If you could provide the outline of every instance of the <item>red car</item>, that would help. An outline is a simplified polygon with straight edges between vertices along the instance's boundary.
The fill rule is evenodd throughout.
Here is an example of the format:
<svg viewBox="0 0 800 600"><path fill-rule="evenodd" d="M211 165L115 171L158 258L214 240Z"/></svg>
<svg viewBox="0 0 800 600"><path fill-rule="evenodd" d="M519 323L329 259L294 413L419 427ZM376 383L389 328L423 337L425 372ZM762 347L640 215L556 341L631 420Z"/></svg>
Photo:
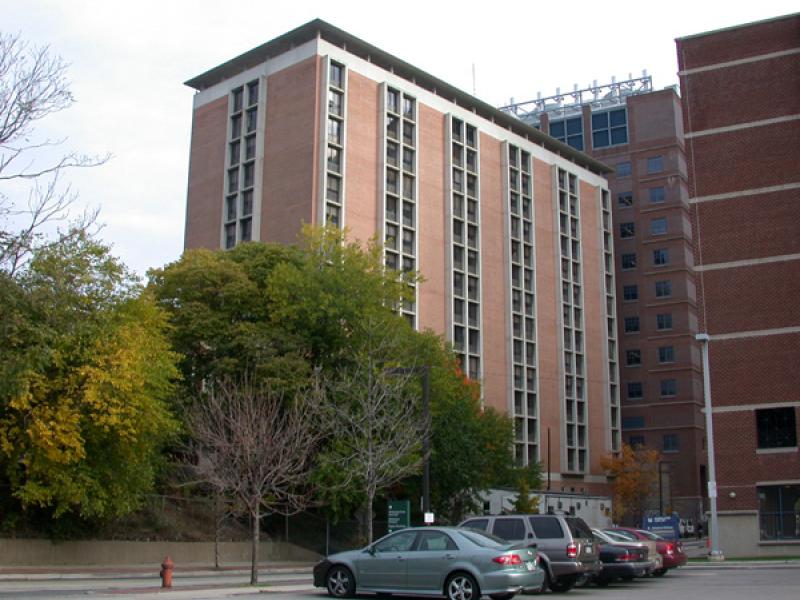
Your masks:
<svg viewBox="0 0 800 600"><path fill-rule="evenodd" d="M670 569L685 565L687 561L687 557L683 550L681 542L677 540L668 540L650 531L633 528L623 527L607 528L608 531L616 532L634 541L642 540L645 541L651 540L656 542L657 550L662 557L663 561L663 567L659 570L652 573L657 576L662 576Z"/></svg>

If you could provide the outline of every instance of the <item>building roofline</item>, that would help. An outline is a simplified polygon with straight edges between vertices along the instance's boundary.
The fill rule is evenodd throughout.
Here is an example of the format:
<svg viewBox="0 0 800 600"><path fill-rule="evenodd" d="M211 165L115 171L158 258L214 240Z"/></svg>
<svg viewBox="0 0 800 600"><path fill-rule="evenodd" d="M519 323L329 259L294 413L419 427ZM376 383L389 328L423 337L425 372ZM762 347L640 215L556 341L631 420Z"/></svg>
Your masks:
<svg viewBox="0 0 800 600"><path fill-rule="evenodd" d="M800 17L800 13L793 13L774 17L730 26L675 38L675 41L684 41L720 33L763 24Z"/></svg>
<svg viewBox="0 0 800 600"><path fill-rule="evenodd" d="M504 113L495 107L348 33L320 19L315 19L297 28L186 81L185 85L201 91L219 83L232 76L313 39L322 39L347 51L447 100L521 136L597 174L603 175L614 171L605 164L545 134L515 117Z"/></svg>

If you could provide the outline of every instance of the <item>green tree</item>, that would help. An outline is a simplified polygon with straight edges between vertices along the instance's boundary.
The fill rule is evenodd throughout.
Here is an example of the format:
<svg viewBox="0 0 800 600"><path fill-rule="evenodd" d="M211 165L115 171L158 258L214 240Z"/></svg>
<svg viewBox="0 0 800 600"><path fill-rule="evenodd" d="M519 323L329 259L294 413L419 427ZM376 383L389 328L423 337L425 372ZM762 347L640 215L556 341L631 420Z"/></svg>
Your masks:
<svg viewBox="0 0 800 600"><path fill-rule="evenodd" d="M514 512L521 514L539 514L539 496L533 497L532 498L527 477L522 477L519 482L518 487L518 495L513 504Z"/></svg>
<svg viewBox="0 0 800 600"><path fill-rule="evenodd" d="M152 488L162 446L177 429L167 405L177 375L176 360L165 335L166 319L149 294L142 291L105 247L81 233L63 238L62 243L35 249L26 270L0 276L0 303L10 309L3 311L0 330L0 465L13 495L23 507L45 507L57 517L68 512L85 517L108 517L124 514L136 508L143 494Z"/></svg>

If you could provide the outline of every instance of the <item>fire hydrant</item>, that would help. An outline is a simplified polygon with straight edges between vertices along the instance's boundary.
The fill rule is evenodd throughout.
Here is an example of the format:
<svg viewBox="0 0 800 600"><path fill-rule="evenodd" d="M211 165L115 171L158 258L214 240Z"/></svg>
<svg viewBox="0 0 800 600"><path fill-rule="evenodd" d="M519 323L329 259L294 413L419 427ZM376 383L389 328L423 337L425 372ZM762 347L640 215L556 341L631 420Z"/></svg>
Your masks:
<svg viewBox="0 0 800 600"><path fill-rule="evenodd" d="M162 588L172 588L172 581L174 566L172 559L168 555L164 560L161 565L160 577L162 578Z"/></svg>

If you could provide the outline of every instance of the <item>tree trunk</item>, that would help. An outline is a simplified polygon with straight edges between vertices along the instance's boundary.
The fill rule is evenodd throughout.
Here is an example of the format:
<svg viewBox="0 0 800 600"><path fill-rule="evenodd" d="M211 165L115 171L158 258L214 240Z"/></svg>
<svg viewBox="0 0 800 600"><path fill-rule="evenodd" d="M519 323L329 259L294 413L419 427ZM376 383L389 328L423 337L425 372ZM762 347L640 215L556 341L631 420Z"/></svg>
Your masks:
<svg viewBox="0 0 800 600"><path fill-rule="evenodd" d="M251 514L252 529L251 566L251 575L250 584L255 586L258 582L258 553L260 537L260 506L257 504Z"/></svg>
<svg viewBox="0 0 800 600"><path fill-rule="evenodd" d="M215 569L220 569L219 556L219 546L221 522L220 498L219 493L215 493L215 504L214 509L215 527L214 550L214 557Z"/></svg>
<svg viewBox="0 0 800 600"><path fill-rule="evenodd" d="M367 530L368 544L372 544L373 540L373 512L374 492L368 491L367 503L366 508L366 522Z"/></svg>

